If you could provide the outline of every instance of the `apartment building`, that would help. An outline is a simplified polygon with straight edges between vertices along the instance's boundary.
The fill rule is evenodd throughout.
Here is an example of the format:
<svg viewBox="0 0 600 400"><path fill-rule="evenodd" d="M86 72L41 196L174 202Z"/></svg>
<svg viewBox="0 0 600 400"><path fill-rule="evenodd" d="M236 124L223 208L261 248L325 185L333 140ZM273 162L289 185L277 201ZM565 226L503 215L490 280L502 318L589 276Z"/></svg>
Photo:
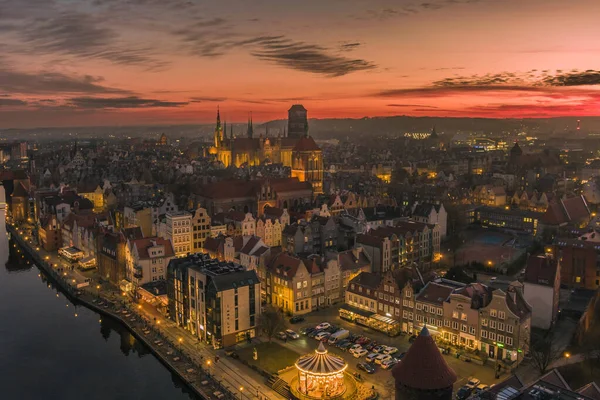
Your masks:
<svg viewBox="0 0 600 400"><path fill-rule="evenodd" d="M178 211L174 212L170 212L166 214L164 238L170 240L175 251L175 255L178 257L183 257L192 251L192 214L185 211Z"/></svg>
<svg viewBox="0 0 600 400"><path fill-rule="evenodd" d="M133 284L135 290L142 285L146 283L165 279L166 275L166 269L169 262L176 256L172 244L170 240L157 237L152 238L132 239L128 240L127 244L125 257L126 263L126 279Z"/></svg>
<svg viewBox="0 0 600 400"><path fill-rule="evenodd" d="M167 271L167 294L169 301L169 315L172 320L189 331L200 339L216 348L228 347L255 337L261 308L260 304L260 283L255 271L247 271L241 266L234 263L218 261L207 254L195 253L182 258L174 259L169 263Z"/></svg>
<svg viewBox="0 0 600 400"><path fill-rule="evenodd" d="M480 350L488 353L489 358L495 360L505 360L512 362L519 363L527 353L531 334L531 307L526 301L522 293L522 288L511 286L505 292L498 289L494 291L490 303L486 306L481 308L479 314L480 338Z"/></svg>
<svg viewBox="0 0 600 400"><path fill-rule="evenodd" d="M204 245L206 239L211 236L211 218L208 214L206 209L202 208L197 208L194 213L192 217L192 252L194 253L201 252Z"/></svg>
<svg viewBox="0 0 600 400"><path fill-rule="evenodd" d="M152 207L139 203L130 207L126 206L123 211L123 227L127 228L140 227L144 236L146 237L150 237L154 235L153 228Z"/></svg>

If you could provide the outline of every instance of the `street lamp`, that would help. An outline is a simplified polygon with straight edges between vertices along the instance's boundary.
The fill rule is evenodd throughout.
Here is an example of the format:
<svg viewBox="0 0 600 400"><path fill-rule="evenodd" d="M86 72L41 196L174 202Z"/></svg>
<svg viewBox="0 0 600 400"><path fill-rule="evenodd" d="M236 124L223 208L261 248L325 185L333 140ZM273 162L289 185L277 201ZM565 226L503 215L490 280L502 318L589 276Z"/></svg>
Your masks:
<svg viewBox="0 0 600 400"><path fill-rule="evenodd" d="M180 338L178 338L179 348L180 352L182 349L182 344L183 340L180 336Z"/></svg>
<svg viewBox="0 0 600 400"><path fill-rule="evenodd" d="M239 388L240 392L240 399L243 399L243 389L244 389L242 386Z"/></svg>

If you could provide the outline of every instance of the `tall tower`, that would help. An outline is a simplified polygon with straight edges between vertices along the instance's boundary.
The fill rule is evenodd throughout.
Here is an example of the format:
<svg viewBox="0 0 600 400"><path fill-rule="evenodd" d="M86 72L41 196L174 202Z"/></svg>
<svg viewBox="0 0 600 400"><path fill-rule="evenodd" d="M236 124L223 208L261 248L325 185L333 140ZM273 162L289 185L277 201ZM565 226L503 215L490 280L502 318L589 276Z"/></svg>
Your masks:
<svg viewBox="0 0 600 400"><path fill-rule="evenodd" d="M318 146L312 137L307 134L299 139L292 151L292 159L291 176L297 178L302 182L310 182L312 186L314 194L323 194L323 180L324 172L322 151Z"/></svg>
<svg viewBox="0 0 600 400"><path fill-rule="evenodd" d="M308 134L308 128L307 111L302 104L294 104L288 111L288 137L293 138L297 138L299 139Z"/></svg>
<svg viewBox="0 0 600 400"><path fill-rule="evenodd" d="M220 113L219 106L217 109L217 114L216 125L214 133L214 147L219 148L223 140L223 129L221 125Z"/></svg>
<svg viewBox="0 0 600 400"><path fill-rule="evenodd" d="M396 400L452 400L453 386L457 379L457 375L447 364L435 342L431 336L427 327L423 327L420 333L401 361L393 367L392 374L395 381Z"/></svg>
<svg viewBox="0 0 600 400"><path fill-rule="evenodd" d="M249 138L253 138L253 125L252 116L251 113L248 122L247 137Z"/></svg>

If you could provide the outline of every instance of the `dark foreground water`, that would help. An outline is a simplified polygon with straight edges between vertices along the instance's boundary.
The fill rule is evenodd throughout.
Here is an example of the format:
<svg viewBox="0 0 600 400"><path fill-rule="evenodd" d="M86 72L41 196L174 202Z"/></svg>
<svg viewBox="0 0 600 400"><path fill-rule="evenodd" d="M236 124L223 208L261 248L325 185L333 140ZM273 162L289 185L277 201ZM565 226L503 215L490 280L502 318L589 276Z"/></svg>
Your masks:
<svg viewBox="0 0 600 400"><path fill-rule="evenodd" d="M29 261L8 241L4 224L4 212L0 211L0 297L0 399L6 400L53 399L59 400L152 399L195 399L176 376L172 375L151 353L119 324L71 302Z"/></svg>

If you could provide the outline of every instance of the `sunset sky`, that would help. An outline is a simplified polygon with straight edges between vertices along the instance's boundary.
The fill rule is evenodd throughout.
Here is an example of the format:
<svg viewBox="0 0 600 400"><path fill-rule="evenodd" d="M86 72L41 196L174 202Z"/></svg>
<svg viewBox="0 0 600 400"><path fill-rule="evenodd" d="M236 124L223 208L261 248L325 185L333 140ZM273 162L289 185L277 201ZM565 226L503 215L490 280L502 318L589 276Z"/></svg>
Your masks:
<svg viewBox="0 0 600 400"><path fill-rule="evenodd" d="M0 0L0 128L15 127L203 123L212 122L218 105L225 120L242 122L252 111L254 122L286 117L287 108L296 101L304 104L312 118L407 115L426 116L528 117L599 115L600 95L600 0L591 0L193 0Z"/></svg>

